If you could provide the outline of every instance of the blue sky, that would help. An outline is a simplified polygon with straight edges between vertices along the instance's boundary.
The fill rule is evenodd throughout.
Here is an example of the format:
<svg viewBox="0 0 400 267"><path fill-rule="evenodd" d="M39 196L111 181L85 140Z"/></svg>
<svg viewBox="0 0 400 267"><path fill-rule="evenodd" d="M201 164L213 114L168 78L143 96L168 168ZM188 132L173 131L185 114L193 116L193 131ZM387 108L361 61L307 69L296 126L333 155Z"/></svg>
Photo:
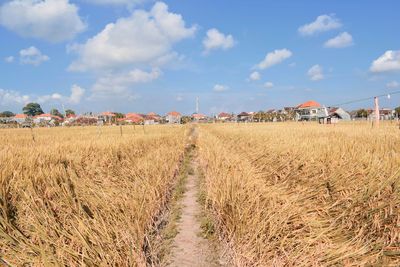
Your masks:
<svg viewBox="0 0 400 267"><path fill-rule="evenodd" d="M27 101L39 102L46 111L53 107L61 109L62 104L79 112L117 111L146 113L152 111L162 114L174 109L187 114L194 112L196 96L200 98L200 113L255 111L294 105L312 99L328 106L348 101L400 90L400 37L398 33L400 2L395 0L389 1L341 1L176 1L157 2L146 0L13 0L0 2L0 110L19 112ZM381 98L381 106L395 107L400 105L400 95L394 95L390 98ZM372 106L372 100L343 106L347 109Z"/></svg>

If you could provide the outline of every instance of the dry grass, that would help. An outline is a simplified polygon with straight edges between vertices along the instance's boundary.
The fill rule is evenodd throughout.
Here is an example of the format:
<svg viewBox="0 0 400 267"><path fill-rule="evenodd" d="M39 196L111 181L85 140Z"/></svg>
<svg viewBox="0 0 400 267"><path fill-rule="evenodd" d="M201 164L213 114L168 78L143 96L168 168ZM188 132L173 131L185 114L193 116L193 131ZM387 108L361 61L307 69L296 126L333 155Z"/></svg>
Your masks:
<svg viewBox="0 0 400 267"><path fill-rule="evenodd" d="M183 157L185 142L185 131L183 127L156 126L146 127L146 133L140 127L125 126L121 138L119 127L103 127L101 134L96 127L45 129L34 129L34 142L29 129L0 130L0 258L13 265L56 266L106 265L111 266L142 266L146 264L143 249L146 236L152 226L153 220L164 206L180 162Z"/></svg>
<svg viewBox="0 0 400 267"><path fill-rule="evenodd" d="M361 123L355 124L328 125L287 123L283 124L215 125L202 126L199 139L199 154L205 171L207 207L212 210L218 222L218 229L226 240L230 242L237 265L250 266L400 266L400 130L393 124L385 124L379 129L371 129L371 125Z"/></svg>

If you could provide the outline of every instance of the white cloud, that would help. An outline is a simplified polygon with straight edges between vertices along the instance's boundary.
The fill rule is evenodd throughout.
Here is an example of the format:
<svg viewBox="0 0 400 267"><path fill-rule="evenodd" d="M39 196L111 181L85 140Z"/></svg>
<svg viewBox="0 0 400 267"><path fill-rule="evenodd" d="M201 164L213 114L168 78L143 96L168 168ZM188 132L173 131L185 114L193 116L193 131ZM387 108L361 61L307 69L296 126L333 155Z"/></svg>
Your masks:
<svg viewBox="0 0 400 267"><path fill-rule="evenodd" d="M1 105L14 104L19 104L21 105L26 104L30 102L30 96L28 95L24 95L17 91L11 90L0 89L0 101Z"/></svg>
<svg viewBox="0 0 400 267"><path fill-rule="evenodd" d="M9 56L5 58L4 57L4 61L8 63L13 63L14 61L14 57L13 56Z"/></svg>
<svg viewBox="0 0 400 267"><path fill-rule="evenodd" d="M152 81L156 79L161 75L161 71L158 69L154 69L150 72L146 72L139 69L135 69L129 72L119 73L110 73L103 76L99 78L93 86L92 91L94 94L101 95L118 94L125 93L128 88L133 85L137 83L144 83Z"/></svg>
<svg viewBox="0 0 400 267"><path fill-rule="evenodd" d="M323 69L319 64L313 66L308 70L307 74L310 78L312 81L316 81L321 80L324 78Z"/></svg>
<svg viewBox="0 0 400 267"><path fill-rule="evenodd" d="M42 54L40 50L33 46L30 47L25 49L20 50L19 54L20 56L20 62L23 64L28 64L36 66L38 66L42 63L49 60L50 58L46 55Z"/></svg>
<svg viewBox="0 0 400 267"><path fill-rule="evenodd" d="M204 53L208 53L210 51L215 49L219 49L226 50L233 47L235 43L233 36L229 34L230 35L225 35L217 30L217 29L213 28L213 29L208 30L206 34L207 36L203 39Z"/></svg>
<svg viewBox="0 0 400 267"><path fill-rule="evenodd" d="M87 0L85 1L93 4L104 5L123 5L127 6L132 7L138 4L145 2L145 0Z"/></svg>
<svg viewBox="0 0 400 267"><path fill-rule="evenodd" d="M80 102L85 92L85 89L75 84L71 87L71 94L68 99L70 103L75 104L81 103Z"/></svg>
<svg viewBox="0 0 400 267"><path fill-rule="evenodd" d="M400 85L397 81L392 81L386 84L387 89L388 88L398 88Z"/></svg>
<svg viewBox="0 0 400 267"><path fill-rule="evenodd" d="M64 96L60 93L56 93L45 95L31 95L23 94L17 91L11 90L0 89L0 105L24 105L30 102L36 102L42 104L55 101L59 101L64 103L77 104L80 102L86 90L76 85L71 86L71 94L68 96Z"/></svg>
<svg viewBox="0 0 400 267"><path fill-rule="evenodd" d="M176 97L176 101L180 102L184 100L183 96L179 95Z"/></svg>
<svg viewBox="0 0 400 267"><path fill-rule="evenodd" d="M219 92L227 91L229 88L228 86L219 84L215 84L213 89L214 91Z"/></svg>
<svg viewBox="0 0 400 267"><path fill-rule="evenodd" d="M264 87L268 89L273 87L275 85L271 82L266 82L265 84L264 82Z"/></svg>
<svg viewBox="0 0 400 267"><path fill-rule="evenodd" d="M296 65L296 63L294 62L291 63L287 66L291 67L295 67Z"/></svg>
<svg viewBox="0 0 400 267"><path fill-rule="evenodd" d="M354 45L353 44L353 40L352 36L348 33L346 32L344 32L325 42L324 46L328 48L342 48L346 47Z"/></svg>
<svg viewBox="0 0 400 267"><path fill-rule="evenodd" d="M172 45L186 38L192 37L195 33L196 27L187 28L181 15L172 13L168 11L168 7L165 3L157 2L149 12L142 10L137 10L128 17L119 19L114 23L107 24L103 30L83 44L72 46L70 50L77 52L80 57L70 65L69 70L76 71L101 70L107 70L114 69L129 65L151 64L172 53Z"/></svg>
<svg viewBox="0 0 400 267"><path fill-rule="evenodd" d="M252 81L260 80L261 78L261 76L259 72L255 71L256 72L252 72L250 75L249 79Z"/></svg>
<svg viewBox="0 0 400 267"><path fill-rule="evenodd" d="M9 30L15 32L19 35L25 37L31 37L41 39L52 42L59 42L72 39L77 34L85 30L86 29L86 25L81 19L78 14L78 8L75 4L69 3L69 0L13 0L3 4L0 8L0 24Z"/></svg>
<svg viewBox="0 0 400 267"><path fill-rule="evenodd" d="M387 50L382 56L372 62L370 69L371 72L383 72L396 71L400 71L400 50L395 51L391 50Z"/></svg>
<svg viewBox="0 0 400 267"><path fill-rule="evenodd" d="M291 57L292 56L292 52L290 50L286 49L279 49L281 50L276 50L267 54L264 60L260 62L257 66L260 69L265 69L270 67L276 64L278 64Z"/></svg>
<svg viewBox="0 0 400 267"><path fill-rule="evenodd" d="M321 32L323 32L335 29L340 28L342 25L339 19L336 18L335 15L325 15L327 14L318 16L314 22L301 26L298 30L300 34L305 35L312 35Z"/></svg>

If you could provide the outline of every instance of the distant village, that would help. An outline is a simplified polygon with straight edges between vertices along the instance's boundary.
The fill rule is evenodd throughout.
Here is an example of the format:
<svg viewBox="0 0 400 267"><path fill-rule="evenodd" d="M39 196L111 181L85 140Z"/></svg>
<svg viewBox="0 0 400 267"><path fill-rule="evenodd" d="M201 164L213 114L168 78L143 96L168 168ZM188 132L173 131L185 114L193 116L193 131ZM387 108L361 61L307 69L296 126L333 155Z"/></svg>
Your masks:
<svg viewBox="0 0 400 267"><path fill-rule="evenodd" d="M293 107L285 107L281 109L271 109L257 112L249 111L244 111L237 114L225 112L222 112L213 116L209 116L196 112L190 115L185 115L175 111L171 111L164 115L157 114L153 112L147 114L135 113L128 113L124 114L116 112L107 111L96 114L93 113L77 114L71 109L65 110L63 115L58 109L53 109L48 113L44 113L38 103L30 103L25 106L22 114L13 114L12 112L6 111L0 113L0 123L1 127L30 127L34 126L38 127L69 126L100 125L116 125L135 124L142 125L165 124L183 124L193 122L199 123L258 122L308 121L316 121L322 124L333 124L341 121L362 120L374 120L376 116L374 109L360 109L349 112L340 107L326 107L315 101L308 101ZM388 108L383 108L379 110L379 116L380 120L390 120L399 119L400 115L400 107L393 110Z"/></svg>

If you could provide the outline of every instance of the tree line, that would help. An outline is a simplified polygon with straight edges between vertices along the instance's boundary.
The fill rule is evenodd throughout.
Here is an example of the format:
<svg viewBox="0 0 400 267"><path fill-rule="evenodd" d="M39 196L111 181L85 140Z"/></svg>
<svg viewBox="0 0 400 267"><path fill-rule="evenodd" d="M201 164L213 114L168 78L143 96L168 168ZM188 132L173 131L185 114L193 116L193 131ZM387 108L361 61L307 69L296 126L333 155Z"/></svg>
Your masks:
<svg viewBox="0 0 400 267"><path fill-rule="evenodd" d="M44 112L39 103L28 103L22 108L23 113L29 116L35 116L39 115L44 114ZM64 115L66 116L75 115L75 111L71 109L69 109L65 110L65 114L63 114L58 110L58 109L54 108L50 110L50 114L54 116L58 116L59 117L64 118ZM0 112L0 117L14 117L15 115L13 112L9 111L2 111L4 112Z"/></svg>

